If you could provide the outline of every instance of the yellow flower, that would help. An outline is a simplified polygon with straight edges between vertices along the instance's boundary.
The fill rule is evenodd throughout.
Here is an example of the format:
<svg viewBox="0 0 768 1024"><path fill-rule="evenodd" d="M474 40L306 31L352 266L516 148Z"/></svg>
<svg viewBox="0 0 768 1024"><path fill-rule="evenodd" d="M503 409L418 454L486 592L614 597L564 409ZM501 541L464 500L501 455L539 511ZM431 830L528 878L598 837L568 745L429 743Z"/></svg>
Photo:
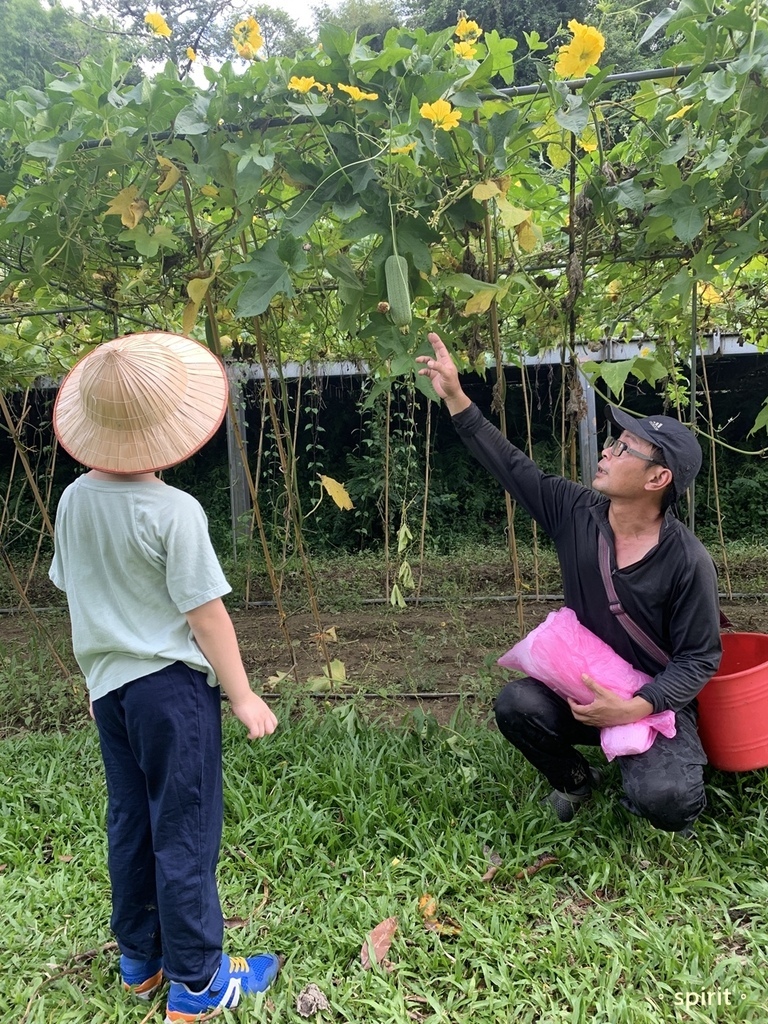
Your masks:
<svg viewBox="0 0 768 1024"><path fill-rule="evenodd" d="M443 99L439 99L433 104L425 103L420 108L420 112L421 116L432 121L436 129L438 128L449 131L457 126L462 116L461 111L455 110L449 102Z"/></svg>
<svg viewBox="0 0 768 1024"><path fill-rule="evenodd" d="M466 17L462 17L459 21L455 30L455 35L462 41L472 43L477 41L482 34L482 31L476 21L467 20Z"/></svg>
<svg viewBox="0 0 768 1024"><path fill-rule="evenodd" d="M682 119L685 115L693 106L693 104L688 104L683 106L675 112L667 117L665 121L671 121L677 119Z"/></svg>
<svg viewBox="0 0 768 1024"><path fill-rule="evenodd" d="M154 34L165 37L170 37L172 32L162 15L158 12L150 12L145 15L144 20Z"/></svg>
<svg viewBox="0 0 768 1024"><path fill-rule="evenodd" d="M250 15L236 24L233 29L232 44L239 56L248 60L252 60L263 46L264 42L259 23Z"/></svg>
<svg viewBox="0 0 768 1024"><path fill-rule="evenodd" d="M379 98L377 94L373 93L364 92L356 86L347 85L339 83L338 85L338 89L348 94L354 101L358 102L364 100L376 100Z"/></svg>
<svg viewBox="0 0 768 1024"><path fill-rule="evenodd" d="M591 26L581 24L574 19L568 23L568 27L573 35L571 42L560 47L557 61L554 69L556 74L561 77L576 77L581 76L591 67L597 63L605 47L605 39L598 29Z"/></svg>
<svg viewBox="0 0 768 1024"><path fill-rule="evenodd" d="M186 55L191 62L194 62L196 59L196 55L195 50L191 47L186 48Z"/></svg>
<svg viewBox="0 0 768 1024"><path fill-rule="evenodd" d="M461 41L454 44L454 51L456 55L463 59L472 59L476 53L476 48L471 42Z"/></svg>
<svg viewBox="0 0 768 1024"><path fill-rule="evenodd" d="M314 77L302 77L292 76L288 83L288 88L303 94L307 93L314 87L322 91L322 85L316 81Z"/></svg>
<svg viewBox="0 0 768 1024"><path fill-rule="evenodd" d="M396 155L399 154L406 154L410 152L416 148L417 143L415 141L405 145L394 147L390 149L390 154Z"/></svg>

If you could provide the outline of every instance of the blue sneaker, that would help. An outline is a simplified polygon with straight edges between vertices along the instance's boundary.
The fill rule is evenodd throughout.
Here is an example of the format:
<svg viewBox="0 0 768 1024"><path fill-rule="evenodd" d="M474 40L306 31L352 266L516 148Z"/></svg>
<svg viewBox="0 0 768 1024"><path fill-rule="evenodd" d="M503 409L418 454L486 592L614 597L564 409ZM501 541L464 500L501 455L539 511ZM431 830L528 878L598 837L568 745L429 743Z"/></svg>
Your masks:
<svg viewBox="0 0 768 1024"><path fill-rule="evenodd" d="M162 962L160 958L149 960L136 960L121 954L120 961L120 970L123 988L139 999L149 1001L162 984L163 980Z"/></svg>
<svg viewBox="0 0 768 1024"><path fill-rule="evenodd" d="M242 996L266 991L277 976L280 966L279 958L271 954L262 954L251 958L231 957L223 954L219 969L206 987L201 992L193 992L183 983L171 981L167 1004L165 1024L205 1020L220 1013L225 1008L236 1008Z"/></svg>

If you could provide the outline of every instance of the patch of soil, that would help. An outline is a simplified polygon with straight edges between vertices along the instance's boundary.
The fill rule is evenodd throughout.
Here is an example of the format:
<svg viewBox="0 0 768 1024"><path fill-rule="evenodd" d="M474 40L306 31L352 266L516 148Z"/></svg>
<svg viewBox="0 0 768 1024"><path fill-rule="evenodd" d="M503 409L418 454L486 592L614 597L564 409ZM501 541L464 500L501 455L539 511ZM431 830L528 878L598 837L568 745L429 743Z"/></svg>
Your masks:
<svg viewBox="0 0 768 1024"><path fill-rule="evenodd" d="M372 604L320 615L328 656L343 663L346 682L334 683L333 689L306 681L323 676L324 659L317 627L308 611L289 614L282 626L273 606L231 611L246 669L259 692L305 694L315 685L317 699L335 701L348 694L370 694L369 711L395 721L419 705L442 723L449 722L461 700L469 701L479 716L486 717L493 697L504 679L495 661L521 637L515 601L486 598L481 601L410 606L401 611L386 604ZM21 659L33 639L40 646L33 621L26 613L0 616L0 633L5 651ZM768 633L768 603L756 599L723 603L723 610L738 631ZM68 649L68 619L64 611L41 614L41 620L59 649ZM560 604L553 601L524 601L523 610L525 634Z"/></svg>

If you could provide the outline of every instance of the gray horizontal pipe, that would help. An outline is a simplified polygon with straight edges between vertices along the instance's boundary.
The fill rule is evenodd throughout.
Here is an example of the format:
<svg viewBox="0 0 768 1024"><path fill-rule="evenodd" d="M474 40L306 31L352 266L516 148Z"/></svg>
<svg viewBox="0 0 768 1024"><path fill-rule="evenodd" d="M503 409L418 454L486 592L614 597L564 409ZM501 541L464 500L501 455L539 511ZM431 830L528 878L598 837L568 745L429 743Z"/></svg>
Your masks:
<svg viewBox="0 0 768 1024"><path fill-rule="evenodd" d="M407 604L432 604L514 602L518 600L517 595L480 595L461 598L451 597L405 597ZM731 595L719 593L719 598L724 601L743 600L768 600L768 593L735 592ZM564 595L558 594L520 595L523 602L552 602L564 600ZM245 611L254 608L276 608L274 600L244 602L243 607ZM21 607L0 608L0 615L23 615L28 613L28 609ZM378 605L391 603L388 598L364 598L358 602L363 605ZM36 614L67 611L64 607L53 606L49 607L36 607L32 609Z"/></svg>
<svg viewBox="0 0 768 1024"><path fill-rule="evenodd" d="M668 67L612 74L606 76L604 82L629 83L676 77L684 77L698 68L695 64ZM493 94L497 97L499 93L510 96L536 95L547 90L544 83L535 83L531 85L503 87ZM703 73L710 73L725 69L729 66L729 61L716 61L708 64L698 69ZM564 83L571 89L579 89L591 82L591 78L572 79Z"/></svg>

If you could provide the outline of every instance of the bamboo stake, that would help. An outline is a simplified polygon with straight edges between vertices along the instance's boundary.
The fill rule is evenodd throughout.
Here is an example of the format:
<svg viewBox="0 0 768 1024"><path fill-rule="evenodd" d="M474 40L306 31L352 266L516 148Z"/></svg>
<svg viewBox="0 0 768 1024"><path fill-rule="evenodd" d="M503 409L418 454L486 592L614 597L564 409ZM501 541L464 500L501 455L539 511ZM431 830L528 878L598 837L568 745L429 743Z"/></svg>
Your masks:
<svg viewBox="0 0 768 1024"><path fill-rule="evenodd" d="M0 557L6 566L13 584L19 595L22 603L26 609L41 636L48 647L57 665L65 678L69 679L71 674L56 650L52 639L29 601L19 578L3 543L0 540Z"/></svg>
<svg viewBox="0 0 768 1024"><path fill-rule="evenodd" d="M527 378L527 368L524 358L524 354L521 347L521 380L526 421L527 443L527 450L529 457L533 460L532 425L532 421ZM537 600L540 596L540 582L538 536L538 525L536 520L532 520L532 540L534 571L534 592Z"/></svg>
<svg viewBox="0 0 768 1024"><path fill-rule="evenodd" d="M45 496L46 507L50 508L58 444L57 440L54 436L46 479L47 482ZM36 568L41 554L44 535L43 531L38 531L38 537L32 562L27 577L27 581L25 585L25 594L27 594L33 579Z"/></svg>
<svg viewBox="0 0 768 1024"><path fill-rule="evenodd" d="M390 474L390 428L392 395L390 386L387 391L385 430L385 461L384 470L385 474L383 503L384 503L383 515L384 537L384 552L386 579L386 595L388 599L390 595L391 572L389 549L390 532L389 519L389 502L390 490L389 486Z"/></svg>
<svg viewBox="0 0 768 1024"><path fill-rule="evenodd" d="M5 399L4 393L0 390L0 406L14 444L37 505L41 512L44 524L52 539L54 535L54 529L45 504L39 490L11 414L10 409Z"/></svg>
<svg viewBox="0 0 768 1024"><path fill-rule="evenodd" d="M264 372L267 400L274 434L285 482L289 513L292 519L297 548L301 562L308 594L312 616L317 629L318 643L325 661L330 684L333 688L331 661L322 626L319 608L312 580L309 559L304 545L303 534L297 497L291 484L292 474L277 413L276 405L271 385L266 349L260 320L255 316L254 326L259 356Z"/></svg>
<svg viewBox="0 0 768 1024"><path fill-rule="evenodd" d="M507 428L505 402L506 396L506 384L501 347L497 304L495 298L491 303L489 310L490 325L496 369L497 380L493 404L499 416L499 427L502 434L507 437ZM512 566L516 600L516 607L520 636L525 632L522 586L514 521L515 506L509 493L505 490L505 506L506 510L508 550ZM497 273L493 231L488 203L486 199L483 203L484 209L484 232L486 265L488 281L495 284ZM485 170L486 160L481 154L478 158L478 164L481 175ZM475 112L475 122L479 123L477 112Z"/></svg>
<svg viewBox="0 0 768 1024"><path fill-rule="evenodd" d="M432 401L427 398L426 423L425 459L424 489L419 547L419 569L415 600L418 607L423 581L425 550L425 540L428 517L428 503L430 482L431 434Z"/></svg>
<svg viewBox="0 0 768 1024"><path fill-rule="evenodd" d="M702 377L707 404L709 426L711 435L710 440L711 460L718 533L723 562L725 577L726 591L729 600L733 600L733 594L723 528L723 517L721 507L718 482L715 430L713 418L713 411L705 361L702 357Z"/></svg>
<svg viewBox="0 0 768 1024"><path fill-rule="evenodd" d="M288 651L291 657L291 667L295 680L299 682L298 671L293 654L293 644L287 625L287 617L277 585L275 571L259 505L255 483L249 467L243 439L240 432L231 393L228 389L227 408L233 430L233 434L245 475L252 502L253 512L257 524L266 566L278 614L280 628L285 640ZM201 243L201 237L196 223L189 186L186 178L183 174L181 179L191 233L195 246L199 266L201 270L206 269ZM209 287L205 295L206 310L215 354L221 359L221 348L217 317Z"/></svg>

